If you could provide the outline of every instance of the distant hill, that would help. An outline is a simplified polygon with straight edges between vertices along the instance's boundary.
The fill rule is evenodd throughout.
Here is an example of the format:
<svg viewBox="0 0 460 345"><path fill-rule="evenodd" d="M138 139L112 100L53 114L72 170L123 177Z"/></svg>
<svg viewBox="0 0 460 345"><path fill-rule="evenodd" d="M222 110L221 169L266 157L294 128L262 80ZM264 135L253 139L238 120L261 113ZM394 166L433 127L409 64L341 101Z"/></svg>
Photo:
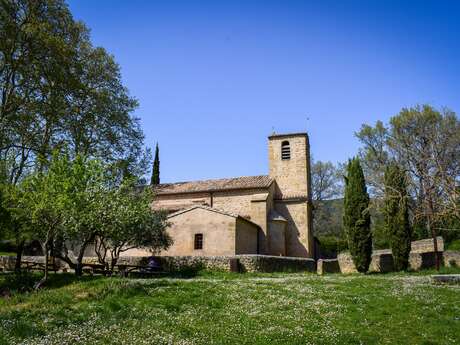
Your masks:
<svg viewBox="0 0 460 345"><path fill-rule="evenodd" d="M313 218L314 230L313 228L314 236L319 237L327 236L342 237L342 220L343 202L343 198L339 198L341 199L336 199L321 201L320 202L316 201L313 203L314 207Z"/></svg>

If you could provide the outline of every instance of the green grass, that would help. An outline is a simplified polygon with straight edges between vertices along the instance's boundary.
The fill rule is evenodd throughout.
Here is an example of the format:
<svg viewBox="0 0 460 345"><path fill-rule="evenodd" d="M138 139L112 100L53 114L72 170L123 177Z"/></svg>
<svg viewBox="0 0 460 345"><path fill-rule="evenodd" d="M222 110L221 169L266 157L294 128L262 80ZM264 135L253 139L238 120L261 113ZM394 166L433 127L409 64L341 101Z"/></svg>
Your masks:
<svg viewBox="0 0 460 345"><path fill-rule="evenodd" d="M12 252L8 252L0 251L0 256L16 256L16 253Z"/></svg>
<svg viewBox="0 0 460 345"><path fill-rule="evenodd" d="M69 275L53 275L48 287L38 292L14 292L11 298L0 298L0 344L259 344L460 344L460 285L432 285L427 272L409 274L403 273L360 275L269 274L203 273L191 278L132 279L91 277L75 278ZM18 281L7 275L0 275L0 287L11 284L14 291L18 291ZM22 284L32 284L39 276L23 278ZM460 269L451 269L444 272L460 274Z"/></svg>

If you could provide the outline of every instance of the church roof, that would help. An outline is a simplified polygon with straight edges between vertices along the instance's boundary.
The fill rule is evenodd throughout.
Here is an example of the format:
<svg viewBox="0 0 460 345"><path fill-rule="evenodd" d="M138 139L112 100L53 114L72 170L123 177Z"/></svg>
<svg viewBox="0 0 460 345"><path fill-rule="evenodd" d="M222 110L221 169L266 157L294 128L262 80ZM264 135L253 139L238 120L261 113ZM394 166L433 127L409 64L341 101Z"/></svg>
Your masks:
<svg viewBox="0 0 460 345"><path fill-rule="evenodd" d="M269 187L273 181L273 179L267 175L262 175L258 176L248 176L233 178L215 179L196 181L161 184L153 188L157 195L175 194L205 192L222 191L248 189L264 189Z"/></svg>

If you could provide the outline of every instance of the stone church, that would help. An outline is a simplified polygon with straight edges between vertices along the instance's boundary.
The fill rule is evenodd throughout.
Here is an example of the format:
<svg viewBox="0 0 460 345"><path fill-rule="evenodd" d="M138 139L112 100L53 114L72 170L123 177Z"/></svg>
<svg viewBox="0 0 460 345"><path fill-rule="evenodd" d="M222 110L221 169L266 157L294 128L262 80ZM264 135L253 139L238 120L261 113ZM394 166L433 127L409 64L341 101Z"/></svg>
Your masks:
<svg viewBox="0 0 460 345"><path fill-rule="evenodd" d="M162 184L155 187L155 200L153 204L154 209L163 209L169 212L168 221L170 225L168 231L174 242L169 249L160 253L162 255L218 256L223 255L256 254L299 257L313 257L313 241L312 226L309 140L306 132L292 134L274 134L268 137L269 174L265 175Z"/></svg>

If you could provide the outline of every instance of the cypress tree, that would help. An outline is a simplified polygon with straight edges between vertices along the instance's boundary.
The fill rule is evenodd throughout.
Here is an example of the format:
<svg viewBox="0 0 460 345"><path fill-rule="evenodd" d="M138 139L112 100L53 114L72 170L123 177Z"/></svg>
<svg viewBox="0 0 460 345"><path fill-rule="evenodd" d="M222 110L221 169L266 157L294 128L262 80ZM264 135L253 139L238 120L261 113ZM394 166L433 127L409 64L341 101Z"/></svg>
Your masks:
<svg viewBox="0 0 460 345"><path fill-rule="evenodd" d="M344 229L347 235L348 243L351 255L356 268L360 272L367 272L371 261L372 249L372 237L370 227L369 200L363 172L358 158L354 158L348 161L347 172L345 179L345 186L343 223Z"/></svg>
<svg viewBox="0 0 460 345"><path fill-rule="evenodd" d="M403 170L395 163L390 163L386 168L384 177L385 187L384 209L385 223L385 227L390 240L395 271L407 270L408 267L409 255L411 248L411 229L409 221L408 208L408 198L406 180L406 176Z"/></svg>
<svg viewBox="0 0 460 345"><path fill-rule="evenodd" d="M160 167L159 152L159 148L158 143L156 144L155 155L153 165L151 180L151 185L156 185L160 184Z"/></svg>

